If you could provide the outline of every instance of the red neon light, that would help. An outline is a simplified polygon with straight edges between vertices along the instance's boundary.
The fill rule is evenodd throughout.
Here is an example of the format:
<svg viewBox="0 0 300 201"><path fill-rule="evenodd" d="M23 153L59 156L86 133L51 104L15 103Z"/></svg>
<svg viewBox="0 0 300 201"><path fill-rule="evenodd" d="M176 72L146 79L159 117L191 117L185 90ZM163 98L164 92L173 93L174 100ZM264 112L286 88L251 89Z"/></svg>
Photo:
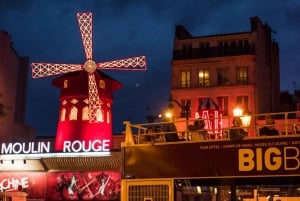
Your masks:
<svg viewBox="0 0 300 201"><path fill-rule="evenodd" d="M203 110L201 116L201 118L203 118L205 122L206 126L208 132L211 137L212 138L217 139L221 139L222 137L222 114L218 111Z"/></svg>

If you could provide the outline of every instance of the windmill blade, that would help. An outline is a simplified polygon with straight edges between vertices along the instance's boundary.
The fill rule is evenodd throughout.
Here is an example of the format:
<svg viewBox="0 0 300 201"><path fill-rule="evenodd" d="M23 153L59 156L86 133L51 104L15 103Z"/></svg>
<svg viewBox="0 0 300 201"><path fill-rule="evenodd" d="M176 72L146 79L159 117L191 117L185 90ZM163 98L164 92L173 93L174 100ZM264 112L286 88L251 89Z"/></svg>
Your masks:
<svg viewBox="0 0 300 201"><path fill-rule="evenodd" d="M92 13L90 12L86 12L88 13L77 13L77 18L81 35L83 45L86 57L86 60L92 60Z"/></svg>
<svg viewBox="0 0 300 201"><path fill-rule="evenodd" d="M92 123L101 122L103 121L103 117L101 105L102 103L99 97L99 94L97 88L95 77L94 73L89 73L88 76L88 80L89 100L89 122Z"/></svg>
<svg viewBox="0 0 300 201"><path fill-rule="evenodd" d="M83 66L79 64L61 64L43 63L33 63L31 64L32 70L32 77L35 78L40 78L49 76L54 75L71 72L78 71L83 69Z"/></svg>
<svg viewBox="0 0 300 201"><path fill-rule="evenodd" d="M98 63L96 64L98 69L104 70L107 69L112 70L110 69L117 70L147 70L146 61L146 60L145 56L139 56L135 57L129 58L124 59L111 61Z"/></svg>

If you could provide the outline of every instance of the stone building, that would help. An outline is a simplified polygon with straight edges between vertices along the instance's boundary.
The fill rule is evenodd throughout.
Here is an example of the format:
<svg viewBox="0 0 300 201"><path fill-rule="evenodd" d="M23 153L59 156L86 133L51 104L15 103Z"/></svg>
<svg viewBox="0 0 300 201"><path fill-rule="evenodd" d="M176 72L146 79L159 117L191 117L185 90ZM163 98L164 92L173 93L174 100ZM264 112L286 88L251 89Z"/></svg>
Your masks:
<svg viewBox="0 0 300 201"><path fill-rule="evenodd" d="M215 101L224 116L232 116L234 107L240 107L243 111L247 111L254 114L276 112L280 107L280 77L279 48L278 44L272 37L272 30L267 24L263 24L258 17L250 17L250 23L251 27L250 31L234 33L224 33L216 35L200 36L193 36L183 25L176 25L173 52L173 57L171 69L171 93L172 99L176 100L182 105L190 104L190 117L194 118L203 100L208 97ZM184 118L184 113L177 104L176 110L177 118Z"/></svg>
<svg viewBox="0 0 300 201"><path fill-rule="evenodd" d="M11 37L8 33L4 31L0 31L0 95L1 93L0 102L6 107L4 108L6 115L0 118L0 141L10 141L18 139L24 140L26 139L30 140L35 138L34 132L35 133L34 129L26 125L25 126L26 98L27 79L28 73L28 67L29 57L20 57L15 50L12 45Z"/></svg>

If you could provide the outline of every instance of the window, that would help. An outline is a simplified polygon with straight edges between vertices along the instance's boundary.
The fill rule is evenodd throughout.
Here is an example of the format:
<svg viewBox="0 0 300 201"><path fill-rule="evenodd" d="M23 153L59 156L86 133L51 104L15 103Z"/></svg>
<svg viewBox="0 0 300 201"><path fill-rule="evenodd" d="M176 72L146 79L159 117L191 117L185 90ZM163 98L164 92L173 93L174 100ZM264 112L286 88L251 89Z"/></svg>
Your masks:
<svg viewBox="0 0 300 201"><path fill-rule="evenodd" d="M236 41L231 41L230 44L230 51L231 55L235 55L236 51Z"/></svg>
<svg viewBox="0 0 300 201"><path fill-rule="evenodd" d="M184 118L188 116L189 118L190 116L190 110L191 100L189 99L182 99L180 102L180 103L183 108L180 108L181 110L180 114L180 118ZM186 109L188 109L188 111L187 111ZM186 113L188 112L188 114Z"/></svg>
<svg viewBox="0 0 300 201"><path fill-rule="evenodd" d="M201 110L201 106L204 101L206 98L207 97L203 98L205 97L201 98L198 98L198 106L195 113L195 118L197 118L195 119L200 118L200 114L199 111Z"/></svg>
<svg viewBox="0 0 300 201"><path fill-rule="evenodd" d="M199 44L200 52L200 56L205 57L209 56L209 53L210 47L208 42L204 42L206 43L201 43Z"/></svg>
<svg viewBox="0 0 300 201"><path fill-rule="evenodd" d="M229 49L228 41L225 41L224 44L224 55L228 55Z"/></svg>
<svg viewBox="0 0 300 201"><path fill-rule="evenodd" d="M209 86L209 71L207 70L199 70L198 73L198 81L199 79L198 86L201 87L205 87Z"/></svg>
<svg viewBox="0 0 300 201"><path fill-rule="evenodd" d="M62 108L60 116L60 121L65 121L66 109L64 108Z"/></svg>
<svg viewBox="0 0 300 201"><path fill-rule="evenodd" d="M191 86L191 73L188 69L187 71L182 71L181 74L181 88L190 88Z"/></svg>
<svg viewBox="0 0 300 201"><path fill-rule="evenodd" d="M96 121L99 122L103 122L104 120L103 115L103 111L101 109L97 109L96 112Z"/></svg>
<svg viewBox="0 0 300 201"><path fill-rule="evenodd" d="M202 97L204 98L199 98L198 100L199 104L198 109L199 111L200 107L204 101L207 97Z"/></svg>
<svg viewBox="0 0 300 201"><path fill-rule="evenodd" d="M71 110L69 118L71 120L77 120L78 109L74 106L71 108Z"/></svg>
<svg viewBox="0 0 300 201"><path fill-rule="evenodd" d="M104 89L105 89L105 84L104 80L100 80L99 83L99 88Z"/></svg>
<svg viewBox="0 0 300 201"><path fill-rule="evenodd" d="M64 82L63 86L64 84L63 88L67 88L68 86L68 80L64 80Z"/></svg>
<svg viewBox="0 0 300 201"><path fill-rule="evenodd" d="M229 85L229 68L217 68L217 80L218 78L217 83L219 85Z"/></svg>
<svg viewBox="0 0 300 201"><path fill-rule="evenodd" d="M217 97L217 103L220 109L223 113L223 115L228 115L228 97L226 96L219 96L221 97Z"/></svg>
<svg viewBox="0 0 300 201"><path fill-rule="evenodd" d="M184 44L182 47L184 57L190 58L191 56L192 58L192 45L190 44Z"/></svg>
<svg viewBox="0 0 300 201"><path fill-rule="evenodd" d="M241 107L245 110L247 111L248 109L248 96L237 96L236 99L236 105Z"/></svg>
<svg viewBox="0 0 300 201"><path fill-rule="evenodd" d="M236 67L236 83L239 84L248 84L248 67Z"/></svg>
<svg viewBox="0 0 300 201"><path fill-rule="evenodd" d="M89 120L89 110L88 106L84 106L82 109L82 120Z"/></svg>

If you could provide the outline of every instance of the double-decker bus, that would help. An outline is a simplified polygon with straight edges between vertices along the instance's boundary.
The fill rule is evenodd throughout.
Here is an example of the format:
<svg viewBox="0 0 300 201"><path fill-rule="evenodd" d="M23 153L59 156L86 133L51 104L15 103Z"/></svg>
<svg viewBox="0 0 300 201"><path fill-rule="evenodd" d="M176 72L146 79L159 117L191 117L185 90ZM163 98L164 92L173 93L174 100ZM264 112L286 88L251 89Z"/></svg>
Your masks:
<svg viewBox="0 0 300 201"><path fill-rule="evenodd" d="M132 124L128 122L123 122L126 126L126 135L125 140L122 144L122 158L121 187L122 191L121 200L126 201L237 201L300 201L300 135L295 132L296 119L292 120L285 118L276 125L279 130L280 136L259 136L258 132L263 123L256 123L250 128L243 128L253 133L239 140L232 140L225 137L221 139L211 139L199 141L190 141L186 134L183 140L172 142L161 142L139 143L138 138L145 134L148 127L156 126L157 123L145 124ZM224 133L230 128L223 128ZM169 135L165 131L163 135Z"/></svg>

